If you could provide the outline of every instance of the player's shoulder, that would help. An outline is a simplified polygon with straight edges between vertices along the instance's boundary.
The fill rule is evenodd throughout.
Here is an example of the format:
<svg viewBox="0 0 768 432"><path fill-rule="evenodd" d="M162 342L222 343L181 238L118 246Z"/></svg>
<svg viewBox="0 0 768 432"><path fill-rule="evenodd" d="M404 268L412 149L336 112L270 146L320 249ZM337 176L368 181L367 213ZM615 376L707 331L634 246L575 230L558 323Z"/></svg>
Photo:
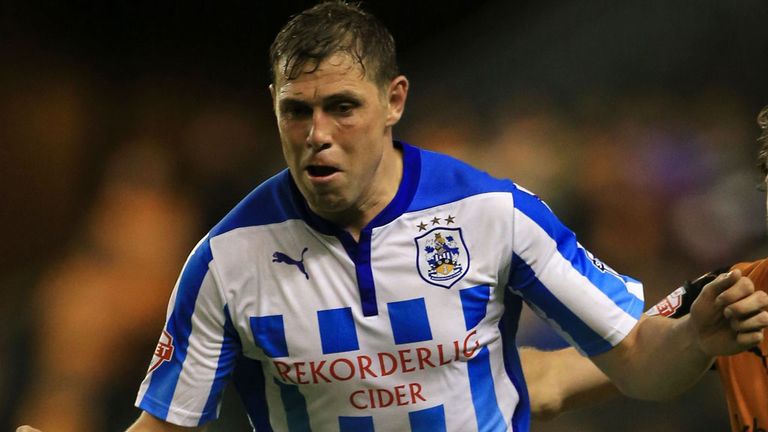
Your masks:
<svg viewBox="0 0 768 432"><path fill-rule="evenodd" d="M501 192L512 193L518 188L511 180L497 178L461 160L445 154L424 149L418 149L420 160L419 186L414 205L423 208L432 205L455 201L485 193Z"/></svg>
<svg viewBox="0 0 768 432"><path fill-rule="evenodd" d="M284 170L263 182L242 199L210 232L210 237L214 237L238 228L274 224L283 222L287 220L301 218L297 205L295 186L292 181L288 169Z"/></svg>

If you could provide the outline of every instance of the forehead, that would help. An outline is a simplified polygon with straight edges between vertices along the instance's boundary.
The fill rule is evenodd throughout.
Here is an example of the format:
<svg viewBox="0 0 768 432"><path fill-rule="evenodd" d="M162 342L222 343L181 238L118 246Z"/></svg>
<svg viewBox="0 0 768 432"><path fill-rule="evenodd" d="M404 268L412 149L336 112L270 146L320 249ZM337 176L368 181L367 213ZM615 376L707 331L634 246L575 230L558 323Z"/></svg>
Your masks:
<svg viewBox="0 0 768 432"><path fill-rule="evenodd" d="M288 97L300 99L321 97L340 92L366 93L377 89L376 84L367 77L363 68L358 61L346 54L340 53L333 55L322 61L317 65L311 61L304 65L301 75L291 80L286 79L282 72L283 68L279 68L275 78L276 97L279 99Z"/></svg>

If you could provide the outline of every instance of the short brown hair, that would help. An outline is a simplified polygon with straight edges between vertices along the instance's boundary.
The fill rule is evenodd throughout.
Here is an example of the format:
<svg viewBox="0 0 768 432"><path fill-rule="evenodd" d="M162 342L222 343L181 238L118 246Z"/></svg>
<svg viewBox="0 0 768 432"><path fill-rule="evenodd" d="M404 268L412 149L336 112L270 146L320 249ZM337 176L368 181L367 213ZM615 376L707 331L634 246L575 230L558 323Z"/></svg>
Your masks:
<svg viewBox="0 0 768 432"><path fill-rule="evenodd" d="M362 10L358 5L336 0L321 3L294 16L288 22L278 33L270 48L270 60L272 83L276 81L278 69L289 80L297 78L303 71L305 65L311 61L315 70L322 61L337 53L347 53L361 65L364 74L380 85L387 83L399 74L396 57L394 39L386 27L372 15Z"/></svg>
<svg viewBox="0 0 768 432"><path fill-rule="evenodd" d="M761 134L757 142L761 145L758 158L758 164L764 175L768 175L768 106L764 106L758 115L757 122L761 130Z"/></svg>

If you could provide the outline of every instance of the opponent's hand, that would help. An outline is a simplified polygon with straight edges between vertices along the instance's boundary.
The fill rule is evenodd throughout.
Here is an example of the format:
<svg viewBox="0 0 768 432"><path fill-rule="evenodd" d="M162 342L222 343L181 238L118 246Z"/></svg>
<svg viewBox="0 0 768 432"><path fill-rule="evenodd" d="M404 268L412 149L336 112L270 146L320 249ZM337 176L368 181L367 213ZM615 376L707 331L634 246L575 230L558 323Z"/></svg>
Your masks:
<svg viewBox="0 0 768 432"><path fill-rule="evenodd" d="M16 432L41 432L41 431L32 427L27 425L25 425L18 427L16 430Z"/></svg>
<svg viewBox="0 0 768 432"><path fill-rule="evenodd" d="M768 327L768 294L762 291L755 291L752 281L748 277L743 277L739 269L719 276L703 288L701 293L691 306L690 322L694 337L702 351L709 356L731 355L754 347L764 339L763 330Z"/></svg>

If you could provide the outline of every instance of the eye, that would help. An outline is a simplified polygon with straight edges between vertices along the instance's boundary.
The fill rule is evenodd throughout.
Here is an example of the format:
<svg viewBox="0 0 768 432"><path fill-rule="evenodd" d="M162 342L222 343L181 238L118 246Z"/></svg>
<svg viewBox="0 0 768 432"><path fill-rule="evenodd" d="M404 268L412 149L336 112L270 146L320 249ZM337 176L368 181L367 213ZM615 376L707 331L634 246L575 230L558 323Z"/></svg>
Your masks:
<svg viewBox="0 0 768 432"><path fill-rule="evenodd" d="M312 111L311 107L305 104L288 102L282 105L280 109L281 114L285 117L291 119L304 118L312 116Z"/></svg>
<svg viewBox="0 0 768 432"><path fill-rule="evenodd" d="M347 102L341 102L334 104L330 107L330 111L339 114L345 115L351 113L357 105L353 103Z"/></svg>
<svg viewBox="0 0 768 432"><path fill-rule="evenodd" d="M312 110L307 107L292 107L287 110L285 114L292 118L301 118L311 116Z"/></svg>

